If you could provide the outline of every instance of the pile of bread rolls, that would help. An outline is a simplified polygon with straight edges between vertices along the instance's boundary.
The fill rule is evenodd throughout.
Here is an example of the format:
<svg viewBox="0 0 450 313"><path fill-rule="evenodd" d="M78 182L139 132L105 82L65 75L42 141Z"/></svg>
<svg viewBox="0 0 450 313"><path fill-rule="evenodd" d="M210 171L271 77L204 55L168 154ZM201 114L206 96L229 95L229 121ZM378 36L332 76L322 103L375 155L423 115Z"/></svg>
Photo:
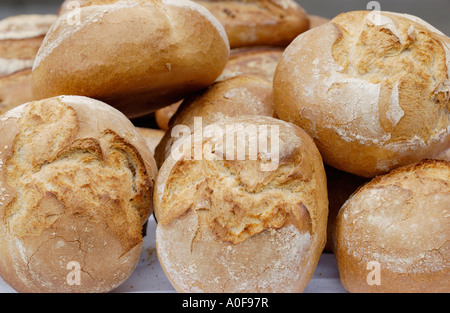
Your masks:
<svg viewBox="0 0 450 313"><path fill-rule="evenodd" d="M331 20L307 14L295 0L193 0L66 0L55 15L11 17L0 22L0 232L0 277L18 292L111 292L131 276L139 260L148 220L152 216L157 224L155 238L159 262L176 291L205 293L250 292L292 293L305 291L323 252L335 254L342 285L350 292L450 292L449 256L450 219L450 38L416 16L386 12L355 11L342 13Z"/></svg>

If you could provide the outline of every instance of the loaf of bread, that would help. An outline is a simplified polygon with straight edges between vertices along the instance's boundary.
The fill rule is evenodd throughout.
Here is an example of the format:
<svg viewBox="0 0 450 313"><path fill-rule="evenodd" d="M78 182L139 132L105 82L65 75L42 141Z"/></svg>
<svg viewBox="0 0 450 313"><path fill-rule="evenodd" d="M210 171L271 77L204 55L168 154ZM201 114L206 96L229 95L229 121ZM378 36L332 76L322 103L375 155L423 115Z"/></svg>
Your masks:
<svg viewBox="0 0 450 313"><path fill-rule="evenodd" d="M301 129L292 124L274 118L261 116L242 116L231 118L225 118L204 128L184 140L182 144L186 149L178 156L171 154L161 168L155 186L154 204L157 223L156 238L158 258L168 278L178 292L209 292L213 293L230 292L301 292L310 281L326 241L327 205L326 179L321 157L311 138Z"/></svg>
<svg viewBox="0 0 450 313"><path fill-rule="evenodd" d="M56 20L56 15L45 15L32 14L28 15L19 15L9 17L0 21L0 114L1 114L17 106L32 100L31 81L31 71L33 63L39 48L49 28Z"/></svg>
<svg viewBox="0 0 450 313"><path fill-rule="evenodd" d="M285 51L278 65L274 79L274 101L276 113L281 119L292 122L306 130L314 139L326 163L336 168L359 176L370 177L386 173L395 168L420 161L425 158L434 158L450 147L450 116L449 112L450 88L450 39L427 23L414 16L384 12L355 11L341 14L328 23L301 34Z"/></svg>
<svg viewBox="0 0 450 313"><path fill-rule="evenodd" d="M170 127L158 145L155 150L155 159L159 168L172 151L177 141L194 132L196 127L201 128L227 117L233 117L243 115L258 115L274 117L274 111L272 97L272 86L270 82L260 77L247 75L241 75L232 77L223 81L217 82L204 91L196 95L185 100L171 120ZM186 128L189 130L187 134L185 133ZM196 126L196 120L199 125L201 126Z"/></svg>
<svg viewBox="0 0 450 313"><path fill-rule="evenodd" d="M0 275L11 287L20 292L32 293L81 292L107 292L113 290L131 275L139 260L142 247L142 227L153 211L153 188L156 175L156 165L145 141L128 119L122 113L103 103L89 98L74 96L61 96L24 104L0 115Z"/></svg>
<svg viewBox="0 0 450 313"><path fill-rule="evenodd" d="M38 53L33 66L33 96L37 99L69 94L85 96L101 100L118 109L129 118L134 118L148 114L162 107L172 104L213 83L223 70L229 56L229 43L224 28L214 16L203 7L189 0L146 0L140 1L94 0L87 1L77 10L79 21L73 21L73 11L68 11L61 15L49 31Z"/></svg>
<svg viewBox="0 0 450 313"><path fill-rule="evenodd" d="M361 188L348 200L339 213L337 220L335 237L336 247L334 248L342 284L349 292L425 293L448 292L450 288L450 274L448 264L450 257L449 243L450 239L450 216L448 211L450 202L450 163L445 161L425 160L419 163L400 168L376 178Z"/></svg>
<svg viewBox="0 0 450 313"><path fill-rule="evenodd" d="M205 7L223 24L230 42L230 47L235 48L264 45L275 46L286 46L297 36L301 33L309 29L309 20L305 11L296 1L292 0L195 0L195 2Z"/></svg>
<svg viewBox="0 0 450 313"><path fill-rule="evenodd" d="M165 133L165 131L160 129L154 129L141 127L137 127L136 129L145 140L149 148L151 153L154 155L156 146L157 146L163 137Z"/></svg>

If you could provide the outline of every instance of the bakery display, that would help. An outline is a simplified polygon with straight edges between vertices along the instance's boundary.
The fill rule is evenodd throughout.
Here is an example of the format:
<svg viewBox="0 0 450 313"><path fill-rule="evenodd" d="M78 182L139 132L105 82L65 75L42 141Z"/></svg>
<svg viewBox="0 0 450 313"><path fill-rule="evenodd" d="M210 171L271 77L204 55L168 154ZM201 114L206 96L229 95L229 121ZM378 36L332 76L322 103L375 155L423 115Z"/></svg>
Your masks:
<svg viewBox="0 0 450 313"><path fill-rule="evenodd" d="M446 161L424 160L422 162L397 169L388 174L376 178L357 191L343 207L338 216L336 226L336 241L335 254L342 284L349 292L430 293L448 292L450 288L450 274L448 270L450 225L448 210L450 202L450 163Z"/></svg>
<svg viewBox="0 0 450 313"><path fill-rule="evenodd" d="M34 60L38 50L48 30L56 19L56 15L48 14L27 14L23 15L11 16L0 21L0 114L24 103L32 100L31 81L31 71Z"/></svg>
<svg viewBox="0 0 450 313"><path fill-rule="evenodd" d="M292 0L61 0L59 11L49 14L16 15L0 21L0 290L33 293L179 292L184 293L402 292L449 292L448 249L450 90L450 37L416 16L376 10L343 12L330 20L330 9L307 13L302 7L313 5Z"/></svg>
<svg viewBox="0 0 450 313"><path fill-rule="evenodd" d="M239 75L214 83L207 89L185 100L171 120L170 127L158 145L155 150L155 158L159 168L176 146L176 142L191 134L198 128L204 127L217 121L227 117L233 117L243 115L257 115L275 117L272 98L272 86L270 82L260 77L247 75Z"/></svg>
<svg viewBox="0 0 450 313"><path fill-rule="evenodd" d="M155 162L144 140L131 123L123 114L106 104L86 97L62 96L21 105L0 116L0 276L17 291L31 293L76 292L109 292L130 276L139 260L142 244L142 226L153 211L152 197L156 169ZM76 271L78 265L78 273L71 274L72 266Z"/></svg>
<svg viewBox="0 0 450 313"><path fill-rule="evenodd" d="M229 56L229 42L223 27L212 14L203 7L188 0L134 1L100 1L89 1L78 9L80 23L73 25L67 22L71 10L61 15L48 32L33 64L32 84L33 96L38 99L67 94L85 96L100 100L118 109L129 118L134 118L148 114L182 99L189 95L206 87L215 81L224 68ZM88 45L93 41L96 45Z"/></svg>
<svg viewBox="0 0 450 313"><path fill-rule="evenodd" d="M239 116L208 125L183 141L187 148L176 158L172 153L161 167L156 181L154 199L155 215L157 220L156 241L159 260L170 281L178 292L300 292L307 286L326 242L327 199L326 178L321 157L311 138L301 129L293 125L271 117L257 116ZM254 151L254 138L267 143L267 151ZM249 132L242 138L241 128ZM237 150L244 151L241 159ZM196 152L197 148L201 151L200 159Z"/></svg>
<svg viewBox="0 0 450 313"><path fill-rule="evenodd" d="M397 167L417 162L425 158L433 158L450 147L450 117L448 113L450 94L449 84L450 60L450 39L432 26L416 17L403 14L383 12L355 11L341 14L328 23L301 34L286 49L278 65L274 79L274 101L276 113L281 119L292 122L306 130L314 139L326 163L336 168L359 176L370 177L386 173Z"/></svg>

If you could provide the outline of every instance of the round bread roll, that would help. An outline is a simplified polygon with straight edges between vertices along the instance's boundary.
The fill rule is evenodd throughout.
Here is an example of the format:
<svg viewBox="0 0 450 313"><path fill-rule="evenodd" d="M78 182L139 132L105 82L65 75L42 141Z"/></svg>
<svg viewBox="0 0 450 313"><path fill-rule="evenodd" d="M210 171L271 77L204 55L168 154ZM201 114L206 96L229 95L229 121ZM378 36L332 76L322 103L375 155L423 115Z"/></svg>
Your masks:
<svg viewBox="0 0 450 313"><path fill-rule="evenodd" d="M266 79L272 83L274 75L278 63L281 58L284 49L277 47L254 47L250 48L231 49L230 57L224 70L221 75L217 80L220 81L234 76L243 75L250 75L259 76Z"/></svg>
<svg viewBox="0 0 450 313"><path fill-rule="evenodd" d="M243 115L259 115L275 117L272 98L272 87L271 83L264 79L259 77L247 75L241 75L227 79L223 81L217 82L204 91L196 95L185 100L171 120L169 129L165 134L163 138L155 149L155 159L159 168L171 152L176 142L186 135L185 129L190 130L186 132L190 135L198 128L204 127L226 117L231 117Z"/></svg>
<svg viewBox="0 0 450 313"><path fill-rule="evenodd" d="M327 178L327 186L329 206L329 211L327 227L327 242L323 252L329 253L333 253L333 238L335 230L337 216L341 208L344 204L356 190L369 181L371 180L335 169L325 164L324 166Z"/></svg>
<svg viewBox="0 0 450 313"><path fill-rule="evenodd" d="M223 25L228 36L231 48L236 48L265 45L274 46L286 46L297 36L301 33L309 29L309 20L305 11L298 3L293 0L195 0L195 2L207 8Z"/></svg>
<svg viewBox="0 0 450 313"><path fill-rule="evenodd" d="M20 15L9 17L0 21L0 115L15 107L32 100L31 81L31 69L38 50L49 28L56 20L56 15L43 15L32 14L28 15Z"/></svg>
<svg viewBox="0 0 450 313"><path fill-rule="evenodd" d="M227 118L208 126L188 137L181 144L186 147L179 156L171 154L160 170L155 186L154 208L157 221L156 240L158 258L168 278L178 292L209 292L213 293L258 292L302 292L310 281L326 241L327 198L325 174L321 157L311 138L301 128L274 118L261 116L241 116L233 118ZM260 149L264 140L268 149Z"/></svg>
<svg viewBox="0 0 450 313"><path fill-rule="evenodd" d="M340 170L364 177L371 177L385 173L397 167L417 162L425 158L433 158L450 147L450 117L449 110L450 88L450 39L427 23L413 16L384 12L357 11L341 14L328 23L313 29L301 35L285 50L277 68L274 79L274 102L276 112L281 119L292 122L306 130L314 139L326 163Z"/></svg>
<svg viewBox="0 0 450 313"><path fill-rule="evenodd" d="M449 269L450 249L450 216L448 212L450 201L450 163L445 161L425 160L420 163L397 169L385 175L377 177L357 191L343 207L338 215L336 227L336 242L335 253L342 284L349 292L374 292L401 293L450 292L450 274Z"/></svg>
<svg viewBox="0 0 450 313"><path fill-rule="evenodd" d="M151 153L154 155L155 149L163 137L165 133L166 132L160 129L153 129L149 128L137 127L137 130L145 140L149 148Z"/></svg>
<svg viewBox="0 0 450 313"><path fill-rule="evenodd" d="M157 166L145 142L128 119L118 111L103 103L89 98L74 96L61 96L21 105L0 116L0 274L4 281L18 292L41 293L74 292L78 293L111 291L128 278L137 265L142 247L142 226L153 212L152 196Z"/></svg>
<svg viewBox="0 0 450 313"><path fill-rule="evenodd" d="M33 68L33 96L38 99L67 94L85 96L104 101L122 112L130 119L149 114L160 108L174 103L199 90L203 89L213 83L223 70L229 56L229 42L223 27L212 14L203 7L188 0L146 0L140 1L98 0L85 2L78 10L68 11L61 15L49 31L37 55Z"/></svg>
<svg viewBox="0 0 450 313"><path fill-rule="evenodd" d="M183 101L182 100L173 104L160 109L155 112L155 120L159 128L165 131L169 129L170 120L175 114Z"/></svg>

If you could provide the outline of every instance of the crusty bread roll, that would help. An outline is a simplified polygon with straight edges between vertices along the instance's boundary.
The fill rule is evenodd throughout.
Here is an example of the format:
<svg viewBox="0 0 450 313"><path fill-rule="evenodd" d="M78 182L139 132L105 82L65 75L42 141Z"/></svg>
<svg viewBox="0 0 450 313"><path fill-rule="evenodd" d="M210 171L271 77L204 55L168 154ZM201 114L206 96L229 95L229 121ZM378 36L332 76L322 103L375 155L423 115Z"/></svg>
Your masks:
<svg viewBox="0 0 450 313"><path fill-rule="evenodd" d="M154 155L155 149L163 137L165 133L165 131L160 129L155 129L140 127L136 127L137 130L145 140L149 148L151 153Z"/></svg>
<svg viewBox="0 0 450 313"><path fill-rule="evenodd" d="M355 11L339 15L330 22L302 34L285 50L277 68L274 79L274 101L276 112L281 119L292 122L306 130L314 139L326 163L338 169L361 176L370 177L388 172L394 168L417 162L425 158L433 158L450 147L450 117L449 110L450 88L450 39L427 23L413 16L384 12Z"/></svg>
<svg viewBox="0 0 450 313"><path fill-rule="evenodd" d="M178 292L302 292L311 278L326 241L327 198L325 174L321 157L311 138L301 128L274 118L261 116L241 116L221 120L186 138L182 145L187 147L178 158L171 154L160 170L155 186L154 208L157 221L156 240L158 258L168 278ZM267 151L255 149L255 139L260 143L266 141ZM200 159L196 153L195 149L200 149ZM237 157L244 150L244 158Z"/></svg>
<svg viewBox="0 0 450 313"><path fill-rule="evenodd" d="M450 148L448 149L439 155L436 159L445 160L450 162Z"/></svg>
<svg viewBox="0 0 450 313"><path fill-rule="evenodd" d="M159 128L163 130L168 130L169 128L171 118L174 116L183 101L182 100L175 103L160 109L155 112L155 120Z"/></svg>
<svg viewBox="0 0 450 313"><path fill-rule="evenodd" d="M74 96L60 96L19 106L0 116L0 275L11 287L20 292L56 292L108 292L115 288L131 275L139 259L142 246L142 226L153 212L152 197L156 168L154 160L145 142L128 119L120 112L103 103L89 98Z"/></svg>
<svg viewBox="0 0 450 313"><path fill-rule="evenodd" d="M195 131L196 125L196 119L200 126L198 127L204 127L225 117L231 117L243 115L259 115L275 117L272 98L272 86L270 82L260 77L247 75L239 75L215 83L205 90L185 100L171 120L169 129L165 134L163 138L155 149L155 159L159 168L171 152L176 142L186 135L180 127L188 127L191 133Z"/></svg>
<svg viewBox="0 0 450 313"><path fill-rule="evenodd" d="M324 164L324 166L327 178L327 186L329 206L329 210L327 226L327 242L323 252L332 253L333 251L333 238L335 230L337 216L341 208L344 204L356 190L369 181L370 179L354 175L347 172L341 171Z"/></svg>
<svg viewBox="0 0 450 313"><path fill-rule="evenodd" d="M31 69L38 50L49 28L56 20L56 15L45 15L31 14L29 15L19 15L9 17L0 21L0 114L1 114L17 106L32 100L31 83Z"/></svg>
<svg viewBox="0 0 450 313"><path fill-rule="evenodd" d="M448 264L450 257L449 243L450 239L450 216L448 211L450 202L450 163L445 161L425 160L419 163L400 168L382 176L377 177L357 191L343 207L338 216L336 227L336 242L335 253L342 284L349 292L397 292L401 293L450 292L450 274Z"/></svg>
<svg viewBox="0 0 450 313"><path fill-rule="evenodd" d="M110 0L86 1L79 9L79 23L71 23L75 12L69 11L61 15L49 31L39 51L33 66L33 95L38 99L67 94L86 96L104 101L118 109L129 118L134 118L148 114L160 108L178 101L193 93L206 87L215 81L224 68L229 56L229 44L224 28L210 12L203 7L188 0L132 0L128 1Z"/></svg>
<svg viewBox="0 0 450 313"><path fill-rule="evenodd" d="M205 7L223 24L229 39L231 49L243 47L265 45L286 47L296 36L309 29L309 20L305 11L298 3L293 0L195 0L195 2Z"/></svg>

